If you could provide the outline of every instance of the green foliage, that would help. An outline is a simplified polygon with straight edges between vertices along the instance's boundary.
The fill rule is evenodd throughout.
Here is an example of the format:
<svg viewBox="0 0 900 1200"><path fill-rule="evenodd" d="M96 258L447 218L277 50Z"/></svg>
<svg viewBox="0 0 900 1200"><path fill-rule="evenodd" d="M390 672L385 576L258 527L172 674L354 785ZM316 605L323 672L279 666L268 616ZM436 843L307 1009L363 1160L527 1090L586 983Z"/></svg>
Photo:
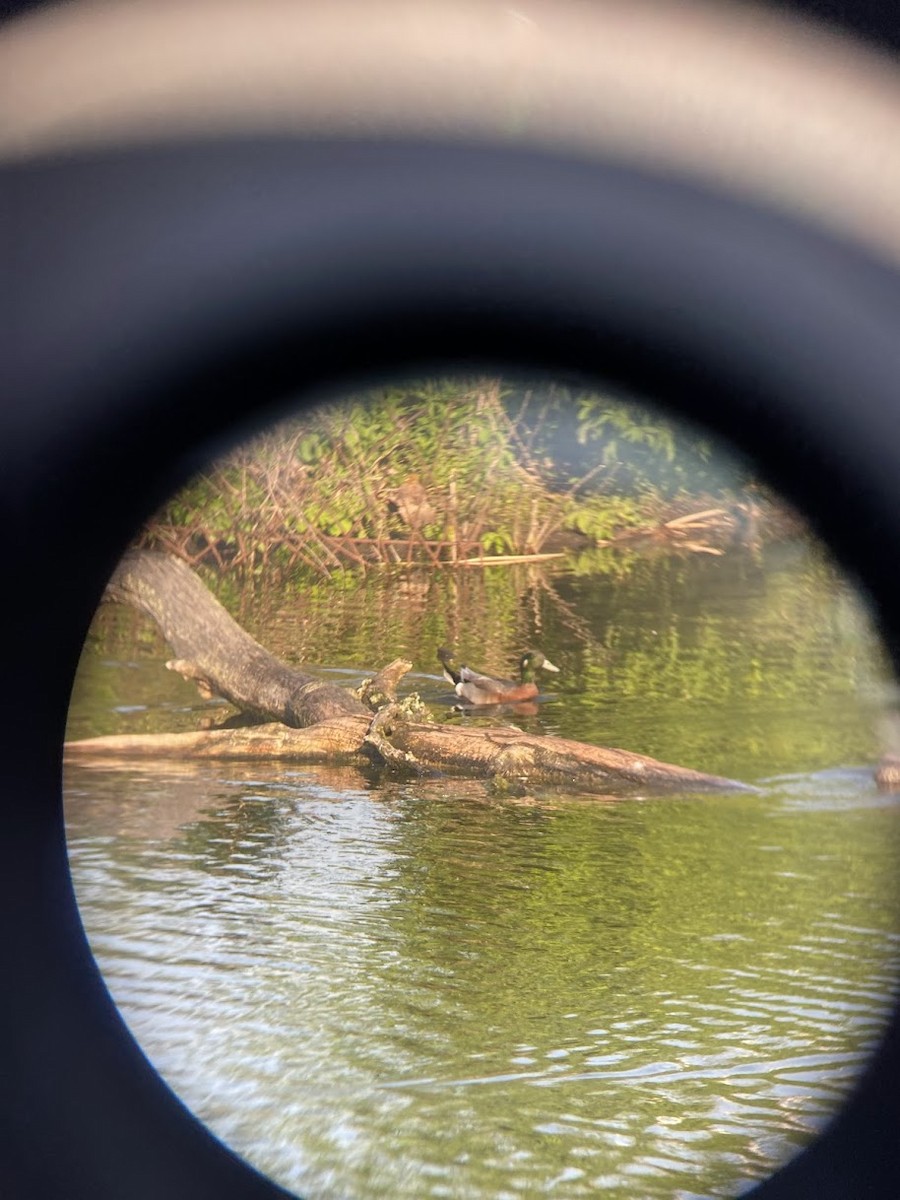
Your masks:
<svg viewBox="0 0 900 1200"><path fill-rule="evenodd" d="M487 531L481 536L480 543L482 548L486 554L496 556L510 553L514 551L514 547L506 535L497 531Z"/></svg>
<svg viewBox="0 0 900 1200"><path fill-rule="evenodd" d="M146 530L144 541L175 551L193 562L211 559L253 572L302 564L324 575L344 565L539 553L559 530L574 532L597 544L658 518L661 502L682 490L719 489L735 481L710 459L710 446L693 431L672 424L653 410L591 392L575 393L554 386L522 391L493 379L419 381L382 389L309 411L277 426L213 465L167 505Z"/></svg>
<svg viewBox="0 0 900 1200"><path fill-rule="evenodd" d="M592 394L580 397L575 403L579 422L578 440L581 445L598 441L602 443L601 457L609 464L617 460L620 443L645 448L669 464L674 460L676 452L676 435L671 423L663 420L650 411Z"/></svg>
<svg viewBox="0 0 900 1200"><path fill-rule="evenodd" d="M598 393L551 389L555 432L582 450L570 453L570 467L578 476L599 460L606 468L598 477L598 490L607 493L614 491L634 496L652 490L658 499L670 499L680 491L713 494L742 488L750 481L746 467L729 455L716 451L712 442L702 431L681 421L672 421L651 406Z"/></svg>
<svg viewBox="0 0 900 1200"><path fill-rule="evenodd" d="M564 528L584 535L597 543L605 542L623 529L639 525L644 515L639 499L629 496L612 495L591 497L581 502L574 503L566 515L563 524Z"/></svg>

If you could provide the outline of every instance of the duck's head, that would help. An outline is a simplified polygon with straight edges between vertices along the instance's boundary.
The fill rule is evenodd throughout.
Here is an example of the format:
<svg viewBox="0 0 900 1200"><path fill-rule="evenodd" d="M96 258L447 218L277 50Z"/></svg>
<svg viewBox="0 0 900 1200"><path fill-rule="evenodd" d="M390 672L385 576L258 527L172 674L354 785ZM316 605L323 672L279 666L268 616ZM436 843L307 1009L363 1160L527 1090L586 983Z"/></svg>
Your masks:
<svg viewBox="0 0 900 1200"><path fill-rule="evenodd" d="M535 670L542 669L558 673L559 669L540 651L527 651L520 660L520 667L523 679L533 679Z"/></svg>

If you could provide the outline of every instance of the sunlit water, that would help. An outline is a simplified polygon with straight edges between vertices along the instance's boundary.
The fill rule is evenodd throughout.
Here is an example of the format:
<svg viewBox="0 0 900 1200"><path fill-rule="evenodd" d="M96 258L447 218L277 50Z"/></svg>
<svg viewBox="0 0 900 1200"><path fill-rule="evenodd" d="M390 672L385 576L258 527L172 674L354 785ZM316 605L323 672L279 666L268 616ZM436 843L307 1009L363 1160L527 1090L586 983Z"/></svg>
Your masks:
<svg viewBox="0 0 900 1200"><path fill-rule="evenodd" d="M306 1197L492 1197L608 1195L612 1198L734 1196L808 1143L840 1105L876 1044L895 995L900 949L897 884L900 808L875 790L870 769L894 703L876 641L856 599L817 556L798 546L731 561L656 560L615 579L572 575L386 578L340 596L309 589L235 600L232 611L276 652L348 678L404 652L417 661L410 682L453 721L432 657L435 645L489 646L499 668L523 645L538 644L564 669L533 727L636 750L757 784L757 792L608 801L553 793L498 800L480 782L455 780L373 781L349 770L244 763L67 769L68 840L78 899L94 952L124 1017L164 1078L217 1134L262 1169ZM71 734L187 728L221 712L164 669L166 649L145 623L110 609L91 636L74 700Z"/></svg>

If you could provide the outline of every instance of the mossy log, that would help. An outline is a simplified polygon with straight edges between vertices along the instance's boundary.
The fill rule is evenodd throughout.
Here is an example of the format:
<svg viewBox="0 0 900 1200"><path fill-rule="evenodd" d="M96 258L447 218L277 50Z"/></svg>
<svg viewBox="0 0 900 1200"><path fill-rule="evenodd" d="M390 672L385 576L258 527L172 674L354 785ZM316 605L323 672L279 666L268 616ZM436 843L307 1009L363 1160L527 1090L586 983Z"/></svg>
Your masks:
<svg viewBox="0 0 900 1200"><path fill-rule="evenodd" d="M187 566L167 555L141 551L128 554L115 573L107 591L108 598L136 605L155 620L177 657L167 665L198 683L203 694L223 696L243 712L275 718L275 723L174 734L109 736L67 743L67 759L85 764L134 759L254 759L365 764L404 772L464 774L494 781L499 786L519 789L541 784L595 794L660 791L736 790L745 785L618 749L598 747L562 738L529 734L514 726L474 727L435 723L416 696L398 703L393 696L396 684L411 665L403 659L391 664L355 693L318 680L280 662L240 628Z"/></svg>

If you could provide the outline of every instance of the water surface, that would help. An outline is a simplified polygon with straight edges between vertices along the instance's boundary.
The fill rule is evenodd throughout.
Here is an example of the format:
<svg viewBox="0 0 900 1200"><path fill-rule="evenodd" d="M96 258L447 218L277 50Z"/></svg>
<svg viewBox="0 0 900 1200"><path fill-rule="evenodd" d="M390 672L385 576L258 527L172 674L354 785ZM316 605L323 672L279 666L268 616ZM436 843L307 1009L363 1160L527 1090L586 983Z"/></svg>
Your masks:
<svg viewBox="0 0 900 1200"><path fill-rule="evenodd" d="M539 645L563 670L530 727L635 750L758 785L755 793L608 800L550 793L498 800L477 780L376 780L353 770L262 764L163 764L67 769L66 807L73 876L90 943L120 1010L161 1074L217 1135L281 1182L307 1197L638 1196L733 1196L807 1144L836 1111L877 1042L896 991L898 959L898 805L875 791L870 769L896 705L883 657L859 599L815 550L797 542L754 555L642 559L605 570L428 571L250 592L222 579L217 586L236 616L276 653L348 683L402 653L416 662L407 684L432 701L437 719L454 720L433 656L438 643L453 642L478 666L506 670L524 645ZM93 628L73 699L70 735L191 728L226 715L163 667L168 651L144 618L110 607Z"/></svg>

